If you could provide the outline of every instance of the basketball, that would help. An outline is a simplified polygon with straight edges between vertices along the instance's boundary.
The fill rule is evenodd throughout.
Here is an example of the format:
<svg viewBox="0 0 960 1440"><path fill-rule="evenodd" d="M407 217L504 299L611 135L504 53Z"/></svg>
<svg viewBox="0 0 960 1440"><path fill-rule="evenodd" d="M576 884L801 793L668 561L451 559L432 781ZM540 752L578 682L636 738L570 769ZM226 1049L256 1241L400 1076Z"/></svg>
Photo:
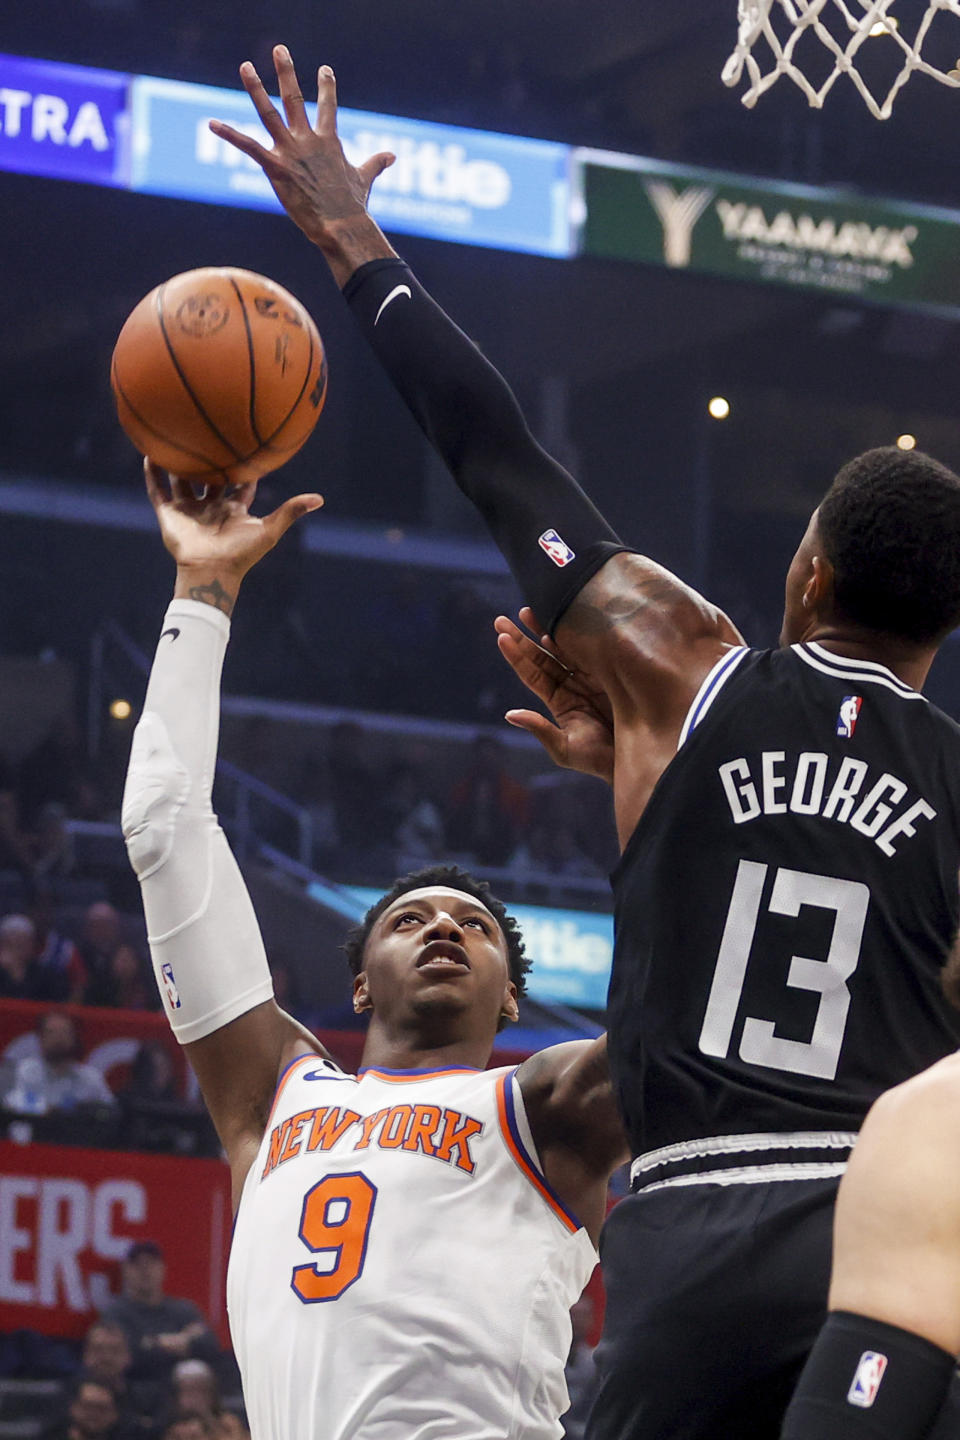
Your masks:
<svg viewBox="0 0 960 1440"><path fill-rule="evenodd" d="M314 322L301 303L282 287L259 274L236 268L203 268L182 273L157 286L136 306L121 329L111 359L111 382L121 425L139 451L171 473L203 483L247 483L282 465L301 448L313 430L326 396L327 370L323 346Z"/></svg>

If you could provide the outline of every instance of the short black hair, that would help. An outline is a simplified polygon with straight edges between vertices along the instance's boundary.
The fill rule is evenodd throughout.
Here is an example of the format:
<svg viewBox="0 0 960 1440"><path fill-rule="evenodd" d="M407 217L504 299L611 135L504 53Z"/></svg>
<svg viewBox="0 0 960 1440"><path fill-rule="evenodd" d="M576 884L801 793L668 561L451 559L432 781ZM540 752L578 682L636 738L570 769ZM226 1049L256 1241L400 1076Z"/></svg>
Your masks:
<svg viewBox="0 0 960 1440"><path fill-rule="evenodd" d="M403 895L411 891L437 886L444 886L464 892L482 903L497 921L506 942L509 975L520 996L526 992L526 976L531 967L531 960L526 956L521 932L517 921L508 913L505 905L493 895L488 884L456 865L434 865L411 872L397 879L392 886L366 913L362 921L348 932L342 947L354 976L362 972L366 942L379 916Z"/></svg>
<svg viewBox="0 0 960 1440"><path fill-rule="evenodd" d="M841 468L818 509L817 524L827 558L833 567L835 607L840 615L856 624L920 644L939 640L960 622L960 478L941 463L920 452L884 447L867 451Z"/></svg>

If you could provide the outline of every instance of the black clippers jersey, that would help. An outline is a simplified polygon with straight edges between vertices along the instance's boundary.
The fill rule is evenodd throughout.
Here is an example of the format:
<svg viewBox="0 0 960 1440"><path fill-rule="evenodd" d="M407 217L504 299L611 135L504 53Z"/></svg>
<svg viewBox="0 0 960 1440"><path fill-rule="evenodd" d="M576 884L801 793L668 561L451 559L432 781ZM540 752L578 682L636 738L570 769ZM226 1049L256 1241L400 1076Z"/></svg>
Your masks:
<svg viewBox="0 0 960 1440"><path fill-rule="evenodd" d="M941 995L940 972L956 934L960 904L960 727L879 664L837 657L814 643L782 650L729 652L707 677L688 715L677 755L663 774L614 874L617 936L608 1014L611 1066L634 1154L703 1137L787 1131L857 1130L875 1096L960 1046L960 1020Z"/></svg>

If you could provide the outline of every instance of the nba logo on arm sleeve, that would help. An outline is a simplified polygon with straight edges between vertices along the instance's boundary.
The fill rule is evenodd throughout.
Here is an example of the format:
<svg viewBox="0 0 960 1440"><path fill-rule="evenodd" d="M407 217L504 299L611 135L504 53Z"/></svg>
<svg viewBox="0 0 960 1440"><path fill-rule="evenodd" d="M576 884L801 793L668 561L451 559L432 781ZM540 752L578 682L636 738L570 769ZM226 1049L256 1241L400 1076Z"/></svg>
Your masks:
<svg viewBox="0 0 960 1440"><path fill-rule="evenodd" d="M864 1409L872 1407L876 1398L888 1361L887 1357L880 1352L865 1351L860 1358L854 1377L846 1398L850 1404Z"/></svg>
<svg viewBox="0 0 960 1440"><path fill-rule="evenodd" d="M563 568L576 558L575 553L562 539L555 529L547 529L538 539L538 544L552 561L559 567Z"/></svg>
<svg viewBox="0 0 960 1440"><path fill-rule="evenodd" d="M840 705L837 719L836 734L842 738L853 738L863 701L861 696L851 695L844 697Z"/></svg>
<svg viewBox="0 0 960 1440"><path fill-rule="evenodd" d="M161 968L164 989L171 1009L178 1009L182 1006L172 967L169 963L164 963Z"/></svg>

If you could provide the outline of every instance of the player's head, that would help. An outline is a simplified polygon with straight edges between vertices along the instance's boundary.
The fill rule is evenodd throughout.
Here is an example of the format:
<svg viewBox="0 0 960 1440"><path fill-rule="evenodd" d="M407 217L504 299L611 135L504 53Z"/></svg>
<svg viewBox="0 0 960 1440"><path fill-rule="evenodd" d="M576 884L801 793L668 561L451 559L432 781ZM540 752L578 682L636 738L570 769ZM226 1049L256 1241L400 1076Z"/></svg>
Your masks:
<svg viewBox="0 0 960 1440"><path fill-rule="evenodd" d="M525 977L529 967L518 925L485 884L457 866L428 867L401 877L348 935L344 948L354 976L354 1005L359 1013L367 1011L388 1029L396 1028L431 1045L490 1035L517 1016L517 998L525 991Z"/></svg>
<svg viewBox="0 0 960 1440"><path fill-rule="evenodd" d="M829 619L861 631L881 633L908 647L923 649L938 644L960 621L960 477L925 454L887 447L868 451L843 466L813 516L788 572L781 644L791 644L814 632L818 624Z"/></svg>

